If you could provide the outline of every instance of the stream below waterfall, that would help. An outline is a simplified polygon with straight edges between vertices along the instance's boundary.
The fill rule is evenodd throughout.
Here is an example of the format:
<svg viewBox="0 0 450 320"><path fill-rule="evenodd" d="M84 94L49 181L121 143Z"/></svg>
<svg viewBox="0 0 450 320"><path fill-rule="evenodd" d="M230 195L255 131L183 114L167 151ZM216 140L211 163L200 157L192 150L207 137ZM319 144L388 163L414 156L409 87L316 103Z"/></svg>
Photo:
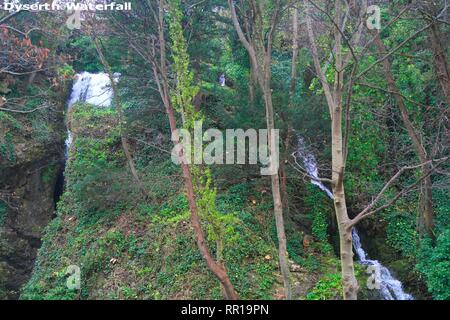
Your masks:
<svg viewBox="0 0 450 320"><path fill-rule="evenodd" d="M379 291L383 300L413 300L412 296L404 291L401 282L393 277L390 271L378 261L368 259L365 251L362 247L360 238L357 230L354 226L352 230L353 247L361 265L373 266L376 281L379 285ZM332 192L319 180L318 166L314 154L309 151L303 138L297 134L297 148L294 156L301 158L305 169L309 176L316 179L311 179L311 183L317 186L328 195L329 199L334 199Z"/></svg>

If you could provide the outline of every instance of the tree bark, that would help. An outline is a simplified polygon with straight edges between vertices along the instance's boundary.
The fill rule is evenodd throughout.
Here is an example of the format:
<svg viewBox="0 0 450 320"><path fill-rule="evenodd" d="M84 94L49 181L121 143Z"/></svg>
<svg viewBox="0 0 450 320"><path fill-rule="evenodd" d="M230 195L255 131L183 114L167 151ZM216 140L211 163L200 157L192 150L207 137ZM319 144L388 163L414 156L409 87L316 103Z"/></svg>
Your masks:
<svg viewBox="0 0 450 320"><path fill-rule="evenodd" d="M294 8L294 13L292 19L293 35L291 67L291 78L289 87L288 106L288 113L293 109L294 97L296 91L297 73L297 62L299 50L299 12L298 8ZM285 153L281 160L280 167L281 187L282 203L285 215L289 217L289 199L287 189L287 179L285 162L286 162L289 155L290 142L292 135L293 127L288 115L283 111L281 113L283 120L287 125L286 135L284 139L284 149Z"/></svg>
<svg viewBox="0 0 450 320"><path fill-rule="evenodd" d="M280 182L278 172L277 172L271 176L271 183L274 207L274 211L278 241L278 250L281 273L282 273L285 294L287 299L292 299L289 275L289 270L287 258L287 247L285 230L284 226L283 207L282 199L280 189ZM270 75L266 74L266 87L263 89L264 93L266 108L266 113L267 127L269 131L269 134L275 129L273 113L272 96L271 90L268 84L270 81ZM271 155L276 152L271 144L271 139L269 135L268 139L269 143L269 152ZM269 67L267 72L271 72Z"/></svg>
<svg viewBox="0 0 450 320"><path fill-rule="evenodd" d="M203 231L201 224L196 201L192 177L189 166L184 159L183 149L181 147L180 155L181 165L183 174L183 178L191 214L191 223L194 230L197 246L210 271L216 276L221 284L224 293L224 297L229 300L237 300L239 297L232 284L228 276L226 269L220 261L218 262L213 258L209 250ZM166 44L164 34L164 0L159 0L158 23L158 37L160 53L160 58L159 65L152 59L150 59L153 67L153 71L161 97L167 113L172 134L173 143L176 145L180 143L179 137L177 134L177 130L175 112L170 100L170 90L168 80L168 75L166 55Z"/></svg>
<svg viewBox="0 0 450 320"><path fill-rule="evenodd" d="M348 226L350 221L348 216L344 186L344 181L343 177L345 168L344 161L342 130L342 108L339 104L332 107L334 111L332 123L332 171L333 191L335 212L337 220L339 233L340 245L341 270L342 276L344 300L357 300L357 294L359 287L355 276L354 267L352 245L352 230Z"/></svg>
<svg viewBox="0 0 450 320"><path fill-rule="evenodd" d="M103 53L103 51L98 40L94 34L93 41L95 46L101 62L105 69L108 75L110 81L114 99L116 112L121 140L122 148L126 157L131 173L140 190L145 197L149 196L148 195L144 186L142 182L139 177L133 158L131 154L129 145L128 140L123 131L124 121L123 117L122 106L120 97L118 93L117 86L110 66Z"/></svg>
<svg viewBox="0 0 450 320"><path fill-rule="evenodd" d="M266 116L267 128L270 135L275 128L273 105L272 99L271 78L271 54L273 35L275 29L280 8L278 3L272 14L271 26L265 42L263 27L261 2L255 3L251 6L254 18L251 22L253 25L252 32L249 36L249 41L243 32L239 22L234 4L232 0L228 0L229 7L231 11L232 20L240 40L248 52L258 82L263 94L266 112ZM287 260L286 239L284 224L283 209L281 196L278 170L275 174L271 175L271 184L274 207L274 213L276 224L277 235L279 248L278 249L280 269L283 278L284 290L286 299L291 299L291 293L288 262ZM269 137L269 154L272 155L278 151L273 148L270 136ZM250 24L250 20L245 22Z"/></svg>
<svg viewBox="0 0 450 320"><path fill-rule="evenodd" d="M343 295L345 300L356 300L359 287L355 276L354 267L352 245L352 230L346 204L346 197L344 187L345 159L346 152L343 151L342 111L344 71L343 64L345 63L342 53L342 34L335 26L334 35L335 44L334 48L335 66L335 77L333 85L329 83L320 64L319 55L313 28L309 3L305 0L307 29L311 47L311 52L317 74L322 85L329 109L331 121L332 153L332 182L335 213L338 224L339 237L340 241L340 254L343 289ZM336 20L338 25L341 25L342 13L341 2L336 0Z"/></svg>
<svg viewBox="0 0 450 320"><path fill-rule="evenodd" d="M433 23L429 30L429 34L436 72L437 72L437 77L441 86L442 91L444 95L449 106L450 106L450 70L448 65L446 52L443 45L441 41L442 37L439 27L438 23Z"/></svg>

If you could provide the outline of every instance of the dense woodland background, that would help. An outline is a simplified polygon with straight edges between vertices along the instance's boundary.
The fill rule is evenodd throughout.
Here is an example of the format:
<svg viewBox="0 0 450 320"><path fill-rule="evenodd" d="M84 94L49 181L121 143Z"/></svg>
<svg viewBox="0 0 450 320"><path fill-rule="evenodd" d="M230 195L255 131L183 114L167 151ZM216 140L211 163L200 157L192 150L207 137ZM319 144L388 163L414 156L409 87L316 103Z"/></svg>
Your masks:
<svg viewBox="0 0 450 320"><path fill-rule="evenodd" d="M80 29L67 29L65 12L0 11L0 297L9 299L378 299L376 292L367 289L366 267L358 264L352 252L352 228L356 225L368 255L386 265L416 299L450 299L449 160L449 127L450 79L448 47L450 3L446 1L286 0L132 0L132 11L84 13ZM181 127L191 130L196 119L204 119L203 127L222 129L277 128L281 130L280 169L277 175L261 177L258 165L173 165L171 131ZM85 72L106 72L111 79L119 71L120 81L112 84L113 106L104 108L79 103L68 109L66 104L76 73ZM321 182L333 191L334 201L318 188L292 155L298 148L298 135L303 137L308 152L318 158ZM81 267L81 289L73 290L66 287L68 265ZM367 29L368 7L376 4L381 10L381 30ZM67 160L64 149L68 127L74 136ZM218 82L222 74L227 79L224 87Z"/></svg>

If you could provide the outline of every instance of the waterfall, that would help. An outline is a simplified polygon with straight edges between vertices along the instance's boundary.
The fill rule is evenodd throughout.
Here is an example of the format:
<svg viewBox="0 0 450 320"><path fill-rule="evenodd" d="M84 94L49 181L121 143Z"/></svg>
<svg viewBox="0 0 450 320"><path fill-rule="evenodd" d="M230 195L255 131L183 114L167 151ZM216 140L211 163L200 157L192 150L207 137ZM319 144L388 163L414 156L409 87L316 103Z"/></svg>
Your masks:
<svg viewBox="0 0 450 320"><path fill-rule="evenodd" d="M393 277L388 269L379 262L380 261L367 259L366 254L364 250L361 245L360 238L356 228L353 228L352 232L353 242L353 246L359 259L359 262L364 265L370 265L374 266L377 273L379 279L380 289L381 294L384 300L413 300L413 297L411 295L404 292L401 282Z"/></svg>
<svg viewBox="0 0 450 320"><path fill-rule="evenodd" d="M107 73L95 73L83 72L76 75L76 80L72 88L71 94L67 104L67 111L77 102L86 102L101 107L110 107L113 95L110 85L110 80ZM72 143L73 137L71 132L69 129L65 143L66 149L65 151L67 159L69 149ZM115 72L113 80L118 81L120 74Z"/></svg>
<svg viewBox="0 0 450 320"><path fill-rule="evenodd" d="M369 260L366 253L362 247L359 235L356 228L354 226L352 230L353 247L359 259L359 262L364 265L372 265L374 268L378 282L380 286L380 293L384 300L413 300L413 297L403 291L402 283L393 277L389 270L378 261L376 260ZM304 168L311 178L311 183L317 186L328 195L329 199L334 199L332 192L320 181L318 180L319 178L317 162L314 155L308 151L303 137L297 134L297 148L294 154L296 158L300 158L303 162Z"/></svg>
<svg viewBox="0 0 450 320"><path fill-rule="evenodd" d="M331 191L327 187L323 185L319 178L317 163L315 156L310 152L308 152L304 139L299 135L297 135L297 145L296 156L299 156L302 160L306 170L309 176L310 176L316 179L311 179L311 183L317 186L328 195L329 198L333 199L333 195Z"/></svg>

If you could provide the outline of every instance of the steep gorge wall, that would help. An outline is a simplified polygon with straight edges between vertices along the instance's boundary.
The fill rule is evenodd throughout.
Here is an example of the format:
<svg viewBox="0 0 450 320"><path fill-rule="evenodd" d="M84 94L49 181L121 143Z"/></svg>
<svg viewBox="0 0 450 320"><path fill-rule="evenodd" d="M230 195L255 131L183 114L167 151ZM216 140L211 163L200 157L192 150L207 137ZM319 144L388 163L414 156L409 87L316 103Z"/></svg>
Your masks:
<svg viewBox="0 0 450 320"><path fill-rule="evenodd" d="M44 229L54 215L55 209L55 186L59 184L64 164L64 151L65 127L64 120L65 90L61 90L53 102L49 99L43 102L52 106L38 111L39 113L18 114L0 111L0 148L0 173L0 299L15 299L19 297L21 287L30 277Z"/></svg>
<svg viewBox="0 0 450 320"><path fill-rule="evenodd" d="M37 146L37 149L24 153L24 159L14 166L4 168L0 180L3 192L8 192L9 200L4 215L0 236L0 285L2 298L17 298L21 287L29 278L35 261L37 250L41 244L42 232L54 214L54 192L58 177L63 165L61 161L63 152L60 144Z"/></svg>

